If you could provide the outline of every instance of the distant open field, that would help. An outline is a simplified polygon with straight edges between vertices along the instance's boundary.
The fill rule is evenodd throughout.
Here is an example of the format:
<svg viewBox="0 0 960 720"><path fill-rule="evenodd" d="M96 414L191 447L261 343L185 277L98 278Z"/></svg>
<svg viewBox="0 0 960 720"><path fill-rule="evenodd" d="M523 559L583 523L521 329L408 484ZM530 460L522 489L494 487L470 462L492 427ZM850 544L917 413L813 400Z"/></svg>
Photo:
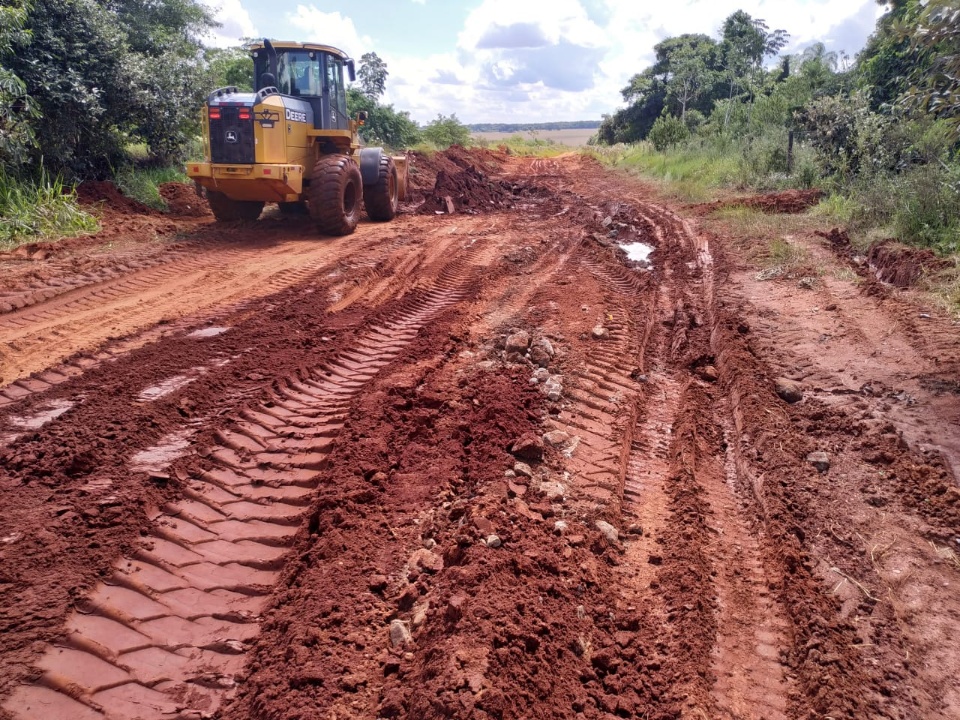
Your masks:
<svg viewBox="0 0 960 720"><path fill-rule="evenodd" d="M533 132L472 132L473 137L486 139L494 143L501 142L518 135L526 139L534 139L551 140L556 143L575 147L586 144L589 139L596 133L596 129L566 129L562 130L541 130Z"/></svg>

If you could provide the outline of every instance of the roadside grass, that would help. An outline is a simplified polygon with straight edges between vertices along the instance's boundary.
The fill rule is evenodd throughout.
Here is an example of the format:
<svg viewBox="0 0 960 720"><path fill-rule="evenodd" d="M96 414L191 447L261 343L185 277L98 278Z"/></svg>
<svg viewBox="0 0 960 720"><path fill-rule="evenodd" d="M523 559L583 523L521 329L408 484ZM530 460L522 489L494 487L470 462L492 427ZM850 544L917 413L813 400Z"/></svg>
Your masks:
<svg viewBox="0 0 960 720"><path fill-rule="evenodd" d="M0 169L0 250L10 250L26 242L92 233L100 229L97 219L81 209L77 202L75 190L66 187L60 177L52 177L44 173L35 181L20 180L12 177Z"/></svg>
<svg viewBox="0 0 960 720"><path fill-rule="evenodd" d="M166 211L167 206L159 192L159 185L170 182L190 183L189 179L181 167L173 166L169 167L130 167L120 171L113 180L123 193L127 196L155 209Z"/></svg>

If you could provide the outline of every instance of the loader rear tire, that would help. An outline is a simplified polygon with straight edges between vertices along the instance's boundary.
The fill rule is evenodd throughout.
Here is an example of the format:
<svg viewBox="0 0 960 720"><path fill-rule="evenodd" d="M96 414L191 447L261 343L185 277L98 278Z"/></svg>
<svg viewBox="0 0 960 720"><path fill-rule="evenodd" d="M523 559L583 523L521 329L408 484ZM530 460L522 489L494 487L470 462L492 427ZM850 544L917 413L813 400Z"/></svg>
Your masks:
<svg viewBox="0 0 960 720"><path fill-rule="evenodd" d="M250 221L258 219L266 203L259 201L244 201L234 200L228 197L223 192L207 190L206 197L211 210L218 221L235 221L239 220Z"/></svg>
<svg viewBox="0 0 960 720"><path fill-rule="evenodd" d="M399 187L398 174L395 164L390 156L383 154L380 159L378 179L376 183L364 186L364 202L368 216L371 220L379 222L391 221L396 216L399 205Z"/></svg>
<svg viewBox="0 0 960 720"><path fill-rule="evenodd" d="M363 188L360 169L351 157L339 154L320 156L314 167L309 190L309 212L322 234L339 236L351 234L358 225Z"/></svg>

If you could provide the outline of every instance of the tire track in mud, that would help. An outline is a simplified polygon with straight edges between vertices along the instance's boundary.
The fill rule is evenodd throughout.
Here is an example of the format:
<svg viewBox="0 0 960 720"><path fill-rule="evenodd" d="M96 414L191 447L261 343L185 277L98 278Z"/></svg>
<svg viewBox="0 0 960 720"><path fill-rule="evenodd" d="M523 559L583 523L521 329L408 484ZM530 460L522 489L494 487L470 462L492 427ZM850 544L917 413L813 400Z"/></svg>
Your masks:
<svg viewBox="0 0 960 720"><path fill-rule="evenodd" d="M52 383L45 379L38 383L26 376L43 371L75 350L98 345L107 339L186 313L197 315L244 298L265 296L307 279L351 255L367 252L376 259L407 242L396 230L373 227L359 245L338 240L325 242L300 241L275 245L252 243L244 247L210 249L209 243L202 243L190 253L180 252L174 261L150 266L91 285L79 287L52 298L0 316L0 345L10 347L9 360L0 355L0 373L10 384L0 389L0 407Z"/></svg>
<svg viewBox="0 0 960 720"><path fill-rule="evenodd" d="M258 634L258 620L315 489L314 478L326 462L351 400L380 369L394 360L432 318L464 297L470 280L492 251L481 245L466 249L440 272L432 288L411 294L398 309L359 334L352 346L318 369L274 383L273 401L239 414L234 429L218 431L218 443L204 454L211 467L185 480L184 498L164 508L138 550L117 562L113 576L95 588L68 621L64 642L49 648L37 664L43 674L35 684L18 687L2 706L16 718L160 718L205 716L213 713L233 685L232 676L242 668L249 643Z"/></svg>
<svg viewBox="0 0 960 720"><path fill-rule="evenodd" d="M361 297L371 305L386 301L394 269L404 271L402 256L389 255L410 242L405 236L398 236L369 248L375 258L363 264L344 263L341 256L346 249L340 248L331 254L314 258L301 265L286 268L270 275L257 287L254 297L266 296L320 275L329 270L349 274L348 283L354 286L350 302L338 302L329 312L340 312ZM101 364L161 338L182 332L202 322L211 312L202 310L172 322L147 328L127 338L109 343L95 353L88 353L41 370L28 377L21 377L0 388L0 409L21 400L34 393L43 392ZM90 318L97 319L101 312L94 296L83 295L72 302L49 309L31 311L21 317L37 320L40 329L35 325L21 333L17 330L4 334L3 318L0 318L0 342L17 348L17 353L45 347L51 340L49 335L58 336ZM136 313L144 311L137 299L138 289L127 287L121 282L112 288L110 297L123 302L126 297L137 304L131 309ZM214 306L213 311L218 314L241 312L255 298L248 298L227 306ZM156 282L148 287L154 290L167 278L181 275L177 268L165 269L150 278ZM363 294L370 281L375 278L384 279L375 298L366 298ZM210 267L211 259L194 258L193 263L199 271L205 266ZM370 270L357 276L355 270L368 265ZM245 258L256 266L255 261L245 255L237 255L238 260ZM388 254L387 260L378 260L377 255ZM48 319L39 318L39 314L50 315ZM228 303L233 295L222 298ZM389 296L398 297L401 290Z"/></svg>

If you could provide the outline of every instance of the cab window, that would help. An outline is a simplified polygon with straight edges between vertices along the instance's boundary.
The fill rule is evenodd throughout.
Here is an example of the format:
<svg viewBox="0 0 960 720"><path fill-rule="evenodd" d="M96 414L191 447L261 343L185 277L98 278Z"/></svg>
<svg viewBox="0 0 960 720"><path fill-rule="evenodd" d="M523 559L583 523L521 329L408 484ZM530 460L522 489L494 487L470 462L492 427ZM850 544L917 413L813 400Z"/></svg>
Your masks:
<svg viewBox="0 0 960 720"><path fill-rule="evenodd" d="M327 70L326 79L329 95L329 102L331 110L331 119L335 127L342 121L347 117L346 101L346 95L343 80L343 62L341 58L331 55L326 55L326 66Z"/></svg>
<svg viewBox="0 0 960 720"><path fill-rule="evenodd" d="M320 96L321 88L319 80L320 72L319 60L314 52L305 51L287 51L279 54L277 60L277 86L280 93L295 96ZM314 55L313 59L309 55Z"/></svg>

